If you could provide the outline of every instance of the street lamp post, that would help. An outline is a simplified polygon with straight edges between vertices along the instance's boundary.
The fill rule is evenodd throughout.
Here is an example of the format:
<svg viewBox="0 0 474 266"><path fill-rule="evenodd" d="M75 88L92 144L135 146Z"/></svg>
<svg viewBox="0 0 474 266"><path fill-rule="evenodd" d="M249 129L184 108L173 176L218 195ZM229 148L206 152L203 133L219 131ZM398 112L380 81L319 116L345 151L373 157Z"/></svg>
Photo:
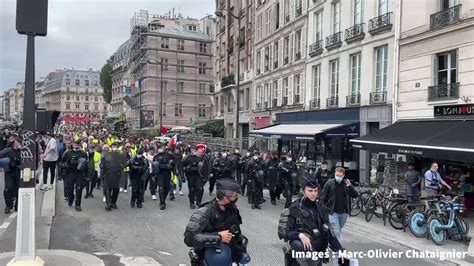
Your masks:
<svg viewBox="0 0 474 266"><path fill-rule="evenodd" d="M239 140L239 145L242 145L242 139L239 133L239 125L240 103L240 46L237 50L237 72L236 93L236 101L235 129L235 138ZM238 33L239 31L238 39L240 39L241 18L242 16L241 11L243 10L240 10L238 16L237 16L227 9L222 9L225 11L231 16L238 21ZM220 10L216 10L214 14L218 17L223 17L223 12Z"/></svg>
<svg viewBox="0 0 474 266"><path fill-rule="evenodd" d="M160 108L159 112L160 116L160 122L159 136L163 135L162 134L163 112L163 63L155 59L149 59L148 62L149 63L160 65ZM158 71L156 68L156 73L157 79L158 81Z"/></svg>

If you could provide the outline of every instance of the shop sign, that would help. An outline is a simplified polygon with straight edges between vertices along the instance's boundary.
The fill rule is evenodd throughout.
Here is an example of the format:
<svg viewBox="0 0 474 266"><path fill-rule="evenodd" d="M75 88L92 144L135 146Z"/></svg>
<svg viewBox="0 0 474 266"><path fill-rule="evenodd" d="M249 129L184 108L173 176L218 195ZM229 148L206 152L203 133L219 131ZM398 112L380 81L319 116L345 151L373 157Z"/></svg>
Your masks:
<svg viewBox="0 0 474 266"><path fill-rule="evenodd" d="M295 139L300 140L314 140L314 138L312 137L298 136L296 136Z"/></svg>
<svg viewBox="0 0 474 266"><path fill-rule="evenodd" d="M402 149L398 149L398 153L401 154L417 155L422 156L423 154L423 152L419 150Z"/></svg>
<svg viewBox="0 0 474 266"><path fill-rule="evenodd" d="M474 115L474 104L461 104L463 105L459 105L439 106L435 106L434 109L434 116L436 117L457 116L461 116Z"/></svg>

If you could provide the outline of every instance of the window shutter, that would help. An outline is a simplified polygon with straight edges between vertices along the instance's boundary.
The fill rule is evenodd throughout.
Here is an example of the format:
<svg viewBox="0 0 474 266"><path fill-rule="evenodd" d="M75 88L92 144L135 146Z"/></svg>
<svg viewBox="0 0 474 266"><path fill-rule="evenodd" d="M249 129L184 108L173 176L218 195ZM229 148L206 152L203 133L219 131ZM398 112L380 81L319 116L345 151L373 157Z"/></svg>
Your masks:
<svg viewBox="0 0 474 266"><path fill-rule="evenodd" d="M306 50L306 29L304 26L301 31L301 58L305 58Z"/></svg>
<svg viewBox="0 0 474 266"><path fill-rule="evenodd" d="M290 11L289 9L290 15L289 13L290 17L290 21L294 19L295 17L295 0L289 0L290 2Z"/></svg>
<svg viewBox="0 0 474 266"><path fill-rule="evenodd" d="M278 81L278 88L277 92L278 100L278 106L281 106L282 104L282 81L280 78Z"/></svg>
<svg viewBox="0 0 474 266"><path fill-rule="evenodd" d="M438 58L436 54L435 54L433 58L433 84L434 86L438 85Z"/></svg>
<svg viewBox="0 0 474 266"><path fill-rule="evenodd" d="M279 43L278 60L279 66L283 65L283 58L284 54L283 56L284 50L284 38L280 38Z"/></svg>
<svg viewBox="0 0 474 266"><path fill-rule="evenodd" d="M288 98L288 105L293 105L293 76L291 76L289 77L289 81Z"/></svg>
<svg viewBox="0 0 474 266"><path fill-rule="evenodd" d="M289 62L293 62L294 54L294 39L295 35L293 32L291 35L290 33L289 48L290 46L289 53Z"/></svg>

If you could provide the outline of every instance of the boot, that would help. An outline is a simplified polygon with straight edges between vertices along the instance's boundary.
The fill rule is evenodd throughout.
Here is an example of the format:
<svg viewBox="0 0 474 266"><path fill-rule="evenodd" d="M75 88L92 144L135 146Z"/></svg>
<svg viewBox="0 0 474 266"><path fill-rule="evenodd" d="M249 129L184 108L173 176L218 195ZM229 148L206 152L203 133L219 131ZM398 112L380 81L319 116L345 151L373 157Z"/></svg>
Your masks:
<svg viewBox="0 0 474 266"><path fill-rule="evenodd" d="M4 212L5 214L9 214L12 208L8 206L6 206L4 210Z"/></svg>
<svg viewBox="0 0 474 266"><path fill-rule="evenodd" d="M255 207L257 209L261 209L261 208L260 204L256 204Z"/></svg>
<svg viewBox="0 0 474 266"><path fill-rule="evenodd" d="M167 204L163 203L161 204L160 205L160 210L165 210L166 209L166 205Z"/></svg>
<svg viewBox="0 0 474 266"><path fill-rule="evenodd" d="M137 208L142 208L143 207L142 203L137 203Z"/></svg>
<svg viewBox="0 0 474 266"><path fill-rule="evenodd" d="M134 208L135 206L135 202L131 202L131 208Z"/></svg>
<svg viewBox="0 0 474 266"><path fill-rule="evenodd" d="M87 192L84 198L87 199L89 196L89 194Z"/></svg>
<svg viewBox="0 0 474 266"><path fill-rule="evenodd" d="M113 209L118 209L118 207L116 203L113 203L112 206Z"/></svg>
<svg viewBox="0 0 474 266"><path fill-rule="evenodd" d="M82 211L81 206L75 206L75 210L79 212L81 212Z"/></svg>
<svg viewBox="0 0 474 266"><path fill-rule="evenodd" d="M275 200L271 200L271 204L274 205L276 205L276 201Z"/></svg>
<svg viewBox="0 0 474 266"><path fill-rule="evenodd" d="M195 206L192 202L190 205L190 209L195 209Z"/></svg>
<svg viewBox="0 0 474 266"><path fill-rule="evenodd" d="M105 208L107 211L111 211L112 207L112 205L111 204L107 204Z"/></svg>

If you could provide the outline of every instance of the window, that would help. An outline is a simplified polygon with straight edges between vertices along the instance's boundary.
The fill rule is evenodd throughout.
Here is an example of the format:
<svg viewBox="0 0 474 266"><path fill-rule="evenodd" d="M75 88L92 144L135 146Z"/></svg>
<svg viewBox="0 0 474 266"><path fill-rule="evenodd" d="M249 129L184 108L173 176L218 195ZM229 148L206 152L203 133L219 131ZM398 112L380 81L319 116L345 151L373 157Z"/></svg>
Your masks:
<svg viewBox="0 0 474 266"><path fill-rule="evenodd" d="M289 52L289 36L285 36L287 37L284 37L283 48L283 54L284 60L283 65L287 64L289 59L288 60Z"/></svg>
<svg viewBox="0 0 474 266"><path fill-rule="evenodd" d="M89 91L86 87L85 93L88 94L89 92Z"/></svg>
<svg viewBox="0 0 474 266"><path fill-rule="evenodd" d="M357 54L351 55L350 59L351 65L351 93L352 95L359 94L360 92L361 72L361 53Z"/></svg>
<svg viewBox="0 0 474 266"><path fill-rule="evenodd" d="M256 39L259 40L262 38L262 14L259 14L257 17L257 32Z"/></svg>
<svg viewBox="0 0 474 266"><path fill-rule="evenodd" d="M204 63L200 62L199 65L199 74L206 74L206 63Z"/></svg>
<svg viewBox="0 0 474 266"><path fill-rule="evenodd" d="M201 41L200 46L200 52L203 53L207 53L207 45L206 43L202 43Z"/></svg>
<svg viewBox="0 0 474 266"><path fill-rule="evenodd" d="M97 111L99 110L99 105L98 104L94 104L94 110Z"/></svg>
<svg viewBox="0 0 474 266"><path fill-rule="evenodd" d="M161 84L161 88L163 92L167 92L168 90L168 81L166 81L162 80L160 86Z"/></svg>
<svg viewBox="0 0 474 266"><path fill-rule="evenodd" d="M269 95L270 97L269 84L267 83L265 84L264 85L263 97L264 101L263 108L269 108L269 99L270 99Z"/></svg>
<svg viewBox="0 0 474 266"><path fill-rule="evenodd" d="M278 68L278 59L279 55L278 46L278 42L275 42L273 46L273 59L274 63L273 61L274 66L273 67L274 69Z"/></svg>
<svg viewBox="0 0 474 266"><path fill-rule="evenodd" d="M191 31L197 31L197 27L194 25L188 25L188 30Z"/></svg>
<svg viewBox="0 0 474 266"><path fill-rule="evenodd" d="M75 80L75 85L78 86L80 85L80 80L78 79Z"/></svg>
<svg viewBox="0 0 474 266"><path fill-rule="evenodd" d="M85 96L85 101L89 101L89 97L87 96Z"/></svg>
<svg viewBox="0 0 474 266"><path fill-rule="evenodd" d="M268 7L265 12L265 22L266 20L265 29L265 35L271 34L271 23L270 25L271 17L271 7Z"/></svg>
<svg viewBox="0 0 474 266"><path fill-rule="evenodd" d="M275 6L275 29L278 29L279 28L279 24L280 18L279 20L280 8L280 4L277 2Z"/></svg>
<svg viewBox="0 0 474 266"><path fill-rule="evenodd" d="M167 112L166 103L163 103L162 108L162 115L165 116L167 115Z"/></svg>
<svg viewBox="0 0 474 266"><path fill-rule="evenodd" d="M182 117L183 115L183 104L179 104L177 102L175 105L175 117Z"/></svg>
<svg viewBox="0 0 474 266"><path fill-rule="evenodd" d="M448 84L457 83L457 51L452 51L450 52L444 53L436 55L435 66L435 85L444 85Z"/></svg>
<svg viewBox="0 0 474 266"><path fill-rule="evenodd" d="M363 6L363 0L354 0L354 19L353 24L355 25L363 23L363 17L364 13Z"/></svg>
<svg viewBox="0 0 474 266"><path fill-rule="evenodd" d="M89 80L85 80L85 86L89 86Z"/></svg>
<svg viewBox="0 0 474 266"><path fill-rule="evenodd" d="M295 10L296 12L295 17L297 17L302 14L302 0L296 0L295 3L296 1L295 6L296 4L296 10Z"/></svg>
<svg viewBox="0 0 474 266"><path fill-rule="evenodd" d="M98 89L95 89L95 93L98 93Z"/></svg>
<svg viewBox="0 0 474 266"><path fill-rule="evenodd" d="M299 104L301 99L301 83L300 85L301 80L300 75L295 75L294 78L294 104Z"/></svg>
<svg viewBox="0 0 474 266"><path fill-rule="evenodd" d="M260 74L261 68L261 51L257 51L256 60L257 75Z"/></svg>
<svg viewBox="0 0 474 266"><path fill-rule="evenodd" d="M78 104L76 104L75 107L76 110L80 109L80 105Z"/></svg>
<svg viewBox="0 0 474 266"><path fill-rule="evenodd" d="M376 57L376 74L375 78L376 88L376 92L385 91L386 91L387 68L388 48L387 46L382 46L384 47L379 47L375 49Z"/></svg>
<svg viewBox="0 0 474 266"><path fill-rule="evenodd" d="M334 34L339 32L340 31L341 9L341 5L340 1L339 1L332 3L332 9L333 13L332 14L333 23L332 28L332 33Z"/></svg>
<svg viewBox="0 0 474 266"><path fill-rule="evenodd" d="M265 72L269 71L270 57L270 49L269 47L265 47L264 54L264 64Z"/></svg>
<svg viewBox="0 0 474 266"><path fill-rule="evenodd" d="M296 47L295 56L295 60L299 60L301 58L302 36L302 32L301 30L297 30L295 34L295 43Z"/></svg>
<svg viewBox="0 0 474 266"><path fill-rule="evenodd" d="M67 84L65 85L70 85L70 79L66 79L65 83Z"/></svg>
<svg viewBox="0 0 474 266"><path fill-rule="evenodd" d="M76 96L76 101L79 101L79 96Z"/></svg>
<svg viewBox="0 0 474 266"><path fill-rule="evenodd" d="M66 89L67 94L68 93L70 92L70 88L68 86Z"/></svg>
<svg viewBox="0 0 474 266"><path fill-rule="evenodd" d="M198 107L199 105L198 112L198 116L201 117L206 117L206 105L204 104L199 104Z"/></svg>
<svg viewBox="0 0 474 266"><path fill-rule="evenodd" d="M161 63L163 70L164 71L168 71L168 59L162 58L161 59Z"/></svg>
<svg viewBox="0 0 474 266"><path fill-rule="evenodd" d="M183 93L184 91L184 82L181 81L177 83L177 92L179 93Z"/></svg>
<svg viewBox="0 0 474 266"><path fill-rule="evenodd" d="M70 104L68 103L66 103L66 110L70 110Z"/></svg>
<svg viewBox="0 0 474 266"><path fill-rule="evenodd" d="M459 0L441 0L441 10L445 10L455 6L459 4Z"/></svg>
<svg viewBox="0 0 474 266"><path fill-rule="evenodd" d="M312 77L313 85L312 83L313 93L313 99L320 98L320 92L321 66L319 65L317 65L312 67Z"/></svg>
<svg viewBox="0 0 474 266"><path fill-rule="evenodd" d="M278 106L278 81L276 80L274 81L273 82L272 91L271 95L272 93L272 107L274 107Z"/></svg>
<svg viewBox="0 0 474 266"><path fill-rule="evenodd" d="M206 88L205 90L206 84L204 83L199 83L199 94L205 94Z"/></svg>
<svg viewBox="0 0 474 266"><path fill-rule="evenodd" d="M183 51L184 51L184 42L186 41L179 39L178 42L178 50Z"/></svg>
<svg viewBox="0 0 474 266"><path fill-rule="evenodd" d="M262 108L261 89L261 86L260 85L256 87L256 98L255 96L256 102L256 108L254 109L259 110Z"/></svg>
<svg viewBox="0 0 474 266"><path fill-rule="evenodd" d="M289 87L289 82L288 78L284 78L283 81L283 101L282 105L284 106L287 105L288 101Z"/></svg>
<svg viewBox="0 0 474 266"><path fill-rule="evenodd" d="M89 105L87 104L83 105L85 106L85 110L88 111L89 109Z"/></svg>
<svg viewBox="0 0 474 266"><path fill-rule="evenodd" d="M169 49L169 38L165 37L161 37L161 48Z"/></svg>
<svg viewBox="0 0 474 266"><path fill-rule="evenodd" d="M284 10L284 20L285 24L289 22L290 20L290 1L288 0L283 0Z"/></svg>
<svg viewBox="0 0 474 266"><path fill-rule="evenodd" d="M378 3L378 15L380 16L384 14L388 13L388 0L379 0Z"/></svg>
<svg viewBox="0 0 474 266"><path fill-rule="evenodd" d="M94 101L98 101L98 96L95 96Z"/></svg>
<svg viewBox="0 0 474 266"><path fill-rule="evenodd" d="M66 101L67 99L69 102L70 98L70 95L67 95L66 97Z"/></svg>
<svg viewBox="0 0 474 266"><path fill-rule="evenodd" d="M338 96L339 82L339 61L337 60L335 60L330 62L331 72L330 80L331 84L330 89L330 97L336 97Z"/></svg>
<svg viewBox="0 0 474 266"><path fill-rule="evenodd" d="M178 60L178 72L184 73L185 72L184 69L184 60Z"/></svg>
<svg viewBox="0 0 474 266"><path fill-rule="evenodd" d="M94 86L98 86L98 81L96 79L94 82Z"/></svg>
<svg viewBox="0 0 474 266"><path fill-rule="evenodd" d="M322 28L323 18L323 10L320 11L316 13L315 14L315 42L323 39L323 31L322 33L323 27Z"/></svg>

